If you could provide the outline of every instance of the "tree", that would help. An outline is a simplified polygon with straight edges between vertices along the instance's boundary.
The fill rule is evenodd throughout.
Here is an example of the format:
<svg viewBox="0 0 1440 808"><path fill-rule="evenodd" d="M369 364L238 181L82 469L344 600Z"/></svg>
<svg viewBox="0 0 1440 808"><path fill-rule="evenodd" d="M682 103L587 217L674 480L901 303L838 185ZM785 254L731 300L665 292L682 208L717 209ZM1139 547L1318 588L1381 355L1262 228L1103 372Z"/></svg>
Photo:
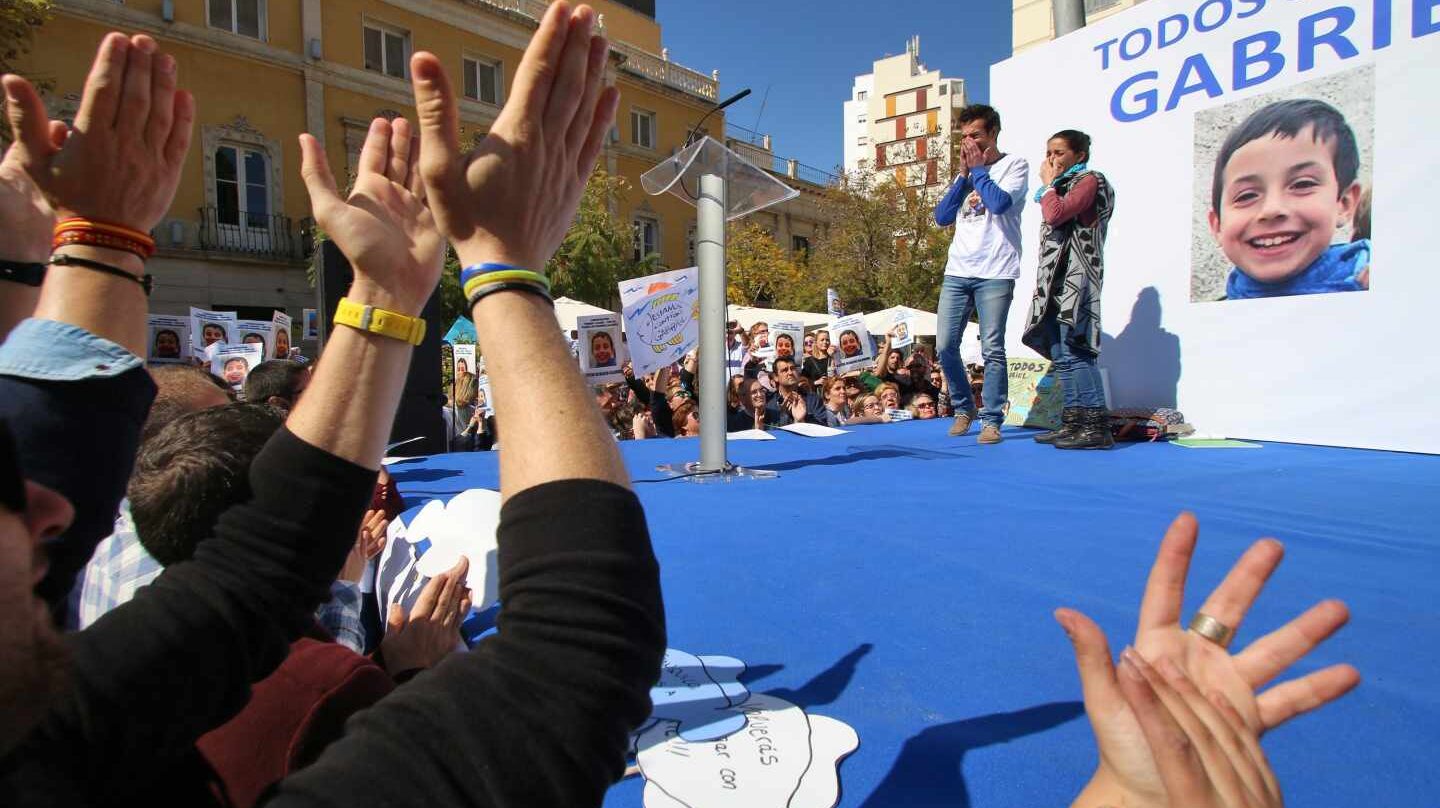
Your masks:
<svg viewBox="0 0 1440 808"><path fill-rule="evenodd" d="M802 279L801 269L775 240L772 234L755 222L734 222L727 226L726 246L727 298L730 303L744 305L778 305L787 300L792 290Z"/></svg>
<svg viewBox="0 0 1440 808"><path fill-rule="evenodd" d="M556 253L545 266L555 296L566 296L613 310L618 302L618 284L624 280L654 272L661 261L657 254L646 255L637 261L634 256L634 234L631 227L620 219L616 212L623 194L630 188L627 180L598 168L587 183L575 219Z"/></svg>
<svg viewBox="0 0 1440 808"><path fill-rule="evenodd" d="M34 31L50 18L51 6L50 0L0 0L0 74L19 73L23 75L27 72L20 69L18 62L29 51ZM0 146L7 146L11 141L11 134L8 126L0 125ZM50 89L50 82L27 75L39 91L44 92Z"/></svg>

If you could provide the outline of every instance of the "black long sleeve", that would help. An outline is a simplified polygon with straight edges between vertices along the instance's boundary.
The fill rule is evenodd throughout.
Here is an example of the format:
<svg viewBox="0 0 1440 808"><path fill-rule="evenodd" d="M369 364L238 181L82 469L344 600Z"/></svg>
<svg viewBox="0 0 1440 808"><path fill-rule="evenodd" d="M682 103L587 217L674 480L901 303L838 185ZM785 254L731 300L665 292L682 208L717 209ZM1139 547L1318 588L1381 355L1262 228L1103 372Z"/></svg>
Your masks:
<svg viewBox="0 0 1440 808"><path fill-rule="evenodd" d="M426 806L595 806L622 772L629 734L650 712L649 688L657 679L665 645L664 620L657 567L638 499L622 488L592 479L549 483L517 494L502 509L498 539L501 608L497 633L471 652L453 655L348 723L347 734L312 766L281 783L269 806L421 805Z"/></svg>
<svg viewBox="0 0 1440 808"><path fill-rule="evenodd" d="M186 775L193 778L194 742L202 734L230 719L248 702L251 684L270 674L286 656L290 643L307 629L354 540L364 508L372 496L376 474L310 446L282 428L255 459L250 472L253 499L226 511L217 525L214 538L200 543L193 560L172 565L131 601L111 611L86 630L65 636L71 656L70 682L46 720L19 749L0 761L0 804L128 804L127 796L183 792Z"/></svg>
<svg viewBox="0 0 1440 808"><path fill-rule="evenodd" d="M156 385L142 366L115 375L68 381L0 375L0 415L12 428L27 478L62 493L75 509L75 517L67 531L46 546L49 569L35 591L49 604L58 624L64 625L66 601L78 574L91 557L97 544L111 532L136 456L141 429L156 394Z"/></svg>

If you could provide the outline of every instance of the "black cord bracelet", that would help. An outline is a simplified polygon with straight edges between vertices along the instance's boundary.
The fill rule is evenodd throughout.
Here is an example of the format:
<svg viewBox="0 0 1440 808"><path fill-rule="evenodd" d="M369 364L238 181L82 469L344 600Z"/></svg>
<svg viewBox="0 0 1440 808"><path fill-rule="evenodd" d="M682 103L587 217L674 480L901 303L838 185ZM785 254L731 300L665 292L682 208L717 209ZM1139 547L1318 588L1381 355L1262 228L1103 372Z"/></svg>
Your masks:
<svg viewBox="0 0 1440 808"><path fill-rule="evenodd" d="M34 287L42 286L45 277L47 266L43 263L23 262L0 260L0 281L12 282Z"/></svg>
<svg viewBox="0 0 1440 808"><path fill-rule="evenodd" d="M553 299L546 288L539 284L528 281L503 281L481 286L473 290L467 299L467 308L471 309L484 297L496 292L505 291L524 291L540 297L553 306Z"/></svg>
<svg viewBox="0 0 1440 808"><path fill-rule="evenodd" d="M151 294L154 279L148 274L138 276L117 267L100 262L61 253L51 255L50 264L62 266L73 266L109 274L130 280L141 286L147 297Z"/></svg>

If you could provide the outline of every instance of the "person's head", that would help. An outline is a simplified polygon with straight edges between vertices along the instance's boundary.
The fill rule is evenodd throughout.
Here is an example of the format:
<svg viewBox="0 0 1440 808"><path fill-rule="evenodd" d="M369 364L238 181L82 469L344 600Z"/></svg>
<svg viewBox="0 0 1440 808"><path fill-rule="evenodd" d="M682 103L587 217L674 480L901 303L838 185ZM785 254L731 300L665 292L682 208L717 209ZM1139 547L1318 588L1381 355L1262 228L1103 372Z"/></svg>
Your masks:
<svg viewBox="0 0 1440 808"><path fill-rule="evenodd" d="M1255 112L1228 134L1217 155L1212 182L1211 207L1208 217L1211 232L1227 259L1252 279L1264 283L1280 283L1301 274L1332 244L1337 228L1351 222L1362 191L1357 181L1359 155L1355 136L1342 114L1328 103L1312 98L1275 102Z"/></svg>
<svg viewBox="0 0 1440 808"><path fill-rule="evenodd" d="M226 331L221 325L214 323L206 323L202 328L202 342L203 346L207 347L212 344L226 341Z"/></svg>
<svg viewBox="0 0 1440 808"><path fill-rule="evenodd" d="M857 332L853 330L847 329L840 334L839 341L840 352L846 357L853 357L861 355L861 344Z"/></svg>
<svg viewBox="0 0 1440 808"><path fill-rule="evenodd" d="M741 391L745 381L745 376L737 374L730 377L727 392L727 397L730 407L735 408L741 406Z"/></svg>
<svg viewBox="0 0 1440 808"><path fill-rule="evenodd" d="M994 108L984 104L973 104L962 108L958 116L959 131L961 139L974 143L982 153L992 148L998 149L998 139L1001 129L1000 116Z"/></svg>
<svg viewBox="0 0 1440 808"><path fill-rule="evenodd" d="M873 394L865 394L860 399L858 403L857 410L861 415L868 416L882 416L884 408L879 398Z"/></svg>
<svg viewBox="0 0 1440 808"><path fill-rule="evenodd" d="M843 377L842 381L847 397L853 405L864 391L864 386L857 376L851 375Z"/></svg>
<svg viewBox="0 0 1440 808"><path fill-rule="evenodd" d="M6 718L0 725L0 757L12 750L46 714L62 692L68 656L45 603L35 595L34 587L45 574L46 560L44 545L64 532L73 520L74 510L68 500L54 490L26 479L14 441L6 424L0 420L0 646L5 652L5 663L0 666L0 714Z"/></svg>
<svg viewBox="0 0 1440 808"><path fill-rule="evenodd" d="M273 354L273 358L278 359L288 359L291 348L291 340L288 328L277 328L274 337L275 342Z"/></svg>
<svg viewBox="0 0 1440 808"><path fill-rule="evenodd" d="M931 385L937 388L942 387L944 382L943 371L939 366L933 366L930 371L929 376Z"/></svg>
<svg viewBox="0 0 1440 808"><path fill-rule="evenodd" d="M788 333L781 333L775 338L776 355L784 357L793 357L795 354L795 348L793 336Z"/></svg>
<svg viewBox="0 0 1440 808"><path fill-rule="evenodd" d="M1089 161L1091 138L1086 134L1078 130L1068 129L1055 133L1047 142L1046 157L1054 162L1059 172L1063 173L1075 165Z"/></svg>
<svg viewBox="0 0 1440 808"><path fill-rule="evenodd" d="M798 386L800 378L799 369L792 356L778 356L775 361L772 375L778 388L783 391L788 392L793 390Z"/></svg>
<svg viewBox="0 0 1440 808"><path fill-rule="evenodd" d="M257 365L244 380L243 397L246 402L254 404L266 404L288 411L294 407L311 380L311 372L307 367L291 360L267 360Z"/></svg>
<svg viewBox="0 0 1440 808"><path fill-rule="evenodd" d="M769 338L769 328L767 323L763 321L759 321L751 325L749 330L750 344L752 348L762 348L769 347L770 343Z"/></svg>
<svg viewBox="0 0 1440 808"><path fill-rule="evenodd" d="M625 402L625 398L622 394L618 385L610 384L596 386L596 399L597 405L603 414L608 417L614 414Z"/></svg>
<svg viewBox="0 0 1440 808"><path fill-rule="evenodd" d="M249 332L243 336L242 341L243 344L247 344L264 345L264 339L261 334L254 332Z"/></svg>
<svg viewBox="0 0 1440 808"><path fill-rule="evenodd" d="M698 409L693 401L686 401L672 411L672 426L676 437L699 436L699 426Z"/></svg>
<svg viewBox="0 0 1440 808"><path fill-rule="evenodd" d="M461 358L456 360L455 365L455 371L457 377L461 375L469 373L469 367L468 360Z"/></svg>
<svg viewBox="0 0 1440 808"><path fill-rule="evenodd" d="M815 356L818 358L824 358L828 354L831 343L831 338L828 330L821 329L815 333Z"/></svg>
<svg viewBox="0 0 1440 808"><path fill-rule="evenodd" d="M176 331L169 329L160 329L155 332L152 354L159 358L180 358L181 337Z"/></svg>
<svg viewBox="0 0 1440 808"><path fill-rule="evenodd" d="M242 357L232 357L225 362L222 367L224 380L233 386L241 385L244 381L248 370L248 363L246 359Z"/></svg>
<svg viewBox="0 0 1440 808"><path fill-rule="evenodd" d="M767 398L767 391L758 379L746 379L742 395L742 403L746 409L754 409L765 406Z"/></svg>
<svg viewBox="0 0 1440 808"><path fill-rule="evenodd" d="M937 417L937 406L934 398L927 394L918 394L912 400L908 409L916 419L925 420Z"/></svg>
<svg viewBox="0 0 1440 808"><path fill-rule="evenodd" d="M887 356L886 367L887 372L893 373L901 369L904 363L904 359L903 352L899 350L891 350Z"/></svg>
<svg viewBox="0 0 1440 808"><path fill-rule="evenodd" d="M808 334L804 336L802 347L802 350L805 355L809 355L814 352L815 340L815 336L812 334Z"/></svg>
<svg viewBox="0 0 1440 808"><path fill-rule="evenodd" d="M848 402L844 380L838 377L825 377L822 382L823 399L827 408L833 411L841 411Z"/></svg>
<svg viewBox="0 0 1440 808"><path fill-rule="evenodd" d="M475 404L478 396L478 389L477 378L473 374L463 373L455 378L454 387L454 406L459 407L467 407Z"/></svg>
<svg viewBox="0 0 1440 808"><path fill-rule="evenodd" d="M613 364L615 359L615 351L613 339L609 333L604 331L597 331L592 336L590 340L591 353L594 366L601 366Z"/></svg>
<svg viewBox="0 0 1440 808"><path fill-rule="evenodd" d="M875 393L884 407L888 409L898 409L900 406L900 393L899 388L896 384L889 382L885 382L878 386Z"/></svg>
<svg viewBox="0 0 1440 808"><path fill-rule="evenodd" d="M250 499L249 469L252 462L284 420L274 408L259 404L237 404L202 410L181 416L140 447L127 491L138 540L156 561L166 566L191 558L199 542L211 536L221 514L232 506Z"/></svg>
<svg viewBox="0 0 1440 808"><path fill-rule="evenodd" d="M185 365L163 365L150 368L149 372L157 387L157 393L141 431L141 443L147 440L174 420L187 413L231 403L232 390L222 380L202 368Z"/></svg>

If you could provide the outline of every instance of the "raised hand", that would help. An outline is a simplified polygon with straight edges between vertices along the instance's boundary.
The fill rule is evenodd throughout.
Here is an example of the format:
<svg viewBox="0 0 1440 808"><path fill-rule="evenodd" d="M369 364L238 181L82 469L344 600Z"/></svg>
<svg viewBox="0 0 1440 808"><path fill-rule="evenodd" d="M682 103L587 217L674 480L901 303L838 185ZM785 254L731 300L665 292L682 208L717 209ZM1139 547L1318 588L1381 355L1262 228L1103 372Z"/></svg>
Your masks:
<svg viewBox="0 0 1440 808"><path fill-rule="evenodd" d="M384 510L366 510L356 541L350 551L338 577L341 581L359 582L369 560L383 551L388 537L387 531L389 523Z"/></svg>
<svg viewBox="0 0 1440 808"><path fill-rule="evenodd" d="M6 97L6 110L13 140L0 163L0 231L8 234L4 245L0 247L0 258L29 263L45 262L51 252L51 236L56 214L30 172L41 172L60 149L68 130L63 122L48 120L41 100L31 84L20 76L6 75L3 80Z"/></svg>
<svg viewBox="0 0 1440 808"><path fill-rule="evenodd" d="M1046 157L1041 163L1040 174L1039 174L1042 184L1049 185L1059 173L1057 165L1052 157Z"/></svg>
<svg viewBox="0 0 1440 808"><path fill-rule="evenodd" d="M310 134L301 134L302 172L317 222L353 264L356 276L352 296L362 295L372 305L410 315L417 315L437 285L443 265L445 242L427 205L416 162L422 145L407 120L377 118L372 122L360 155L355 185L347 200L341 198L321 144Z"/></svg>
<svg viewBox="0 0 1440 808"><path fill-rule="evenodd" d="M1335 700L1358 684L1360 674L1349 664L1338 664L1281 684L1256 692L1344 625L1349 615L1343 603L1333 600L1320 602L1284 626L1261 637L1235 655L1217 643L1181 627L1184 587L1199 528L1193 514L1177 516L1162 541L1142 599L1134 648L1157 665L1163 660L1178 666L1203 692L1219 692L1236 709L1248 730L1257 736L1293 717ZM1085 795L1123 796L1137 805L1166 805L1164 783L1141 726L1119 687L1107 640L1097 625L1085 615L1070 609L1060 609L1054 614L1073 642L1087 710L1099 749L1100 764ZM1201 612L1236 630L1284 553L1280 542L1265 538L1251 546L1202 605Z"/></svg>
<svg viewBox="0 0 1440 808"><path fill-rule="evenodd" d="M420 168L439 227L452 242L463 265L497 262L541 272L569 228L620 98L614 88L601 89L609 43L602 37L591 35L596 13L585 5L573 10L567 1L552 2L520 63L510 97L485 139L470 153L461 152L456 94L437 56L424 51L413 54L411 66L423 145Z"/></svg>
<svg viewBox="0 0 1440 808"><path fill-rule="evenodd" d="M380 645L380 653L387 671L393 676L404 672L431 667L457 648L460 641L459 627L472 604L471 595L465 584L469 560L463 556L455 566L430 580L422 590L409 616L401 604L391 604L387 616L387 631Z"/></svg>
<svg viewBox="0 0 1440 808"><path fill-rule="evenodd" d="M59 130L47 121L37 95L22 78L6 77L6 94L26 110L27 128L23 138L26 167L60 217L81 217L120 225L148 233L167 212L174 197L190 142L195 110L194 97L176 87L177 69L174 57L158 52L157 42L149 36L112 33L103 39L86 82L72 132L62 140Z"/></svg>

